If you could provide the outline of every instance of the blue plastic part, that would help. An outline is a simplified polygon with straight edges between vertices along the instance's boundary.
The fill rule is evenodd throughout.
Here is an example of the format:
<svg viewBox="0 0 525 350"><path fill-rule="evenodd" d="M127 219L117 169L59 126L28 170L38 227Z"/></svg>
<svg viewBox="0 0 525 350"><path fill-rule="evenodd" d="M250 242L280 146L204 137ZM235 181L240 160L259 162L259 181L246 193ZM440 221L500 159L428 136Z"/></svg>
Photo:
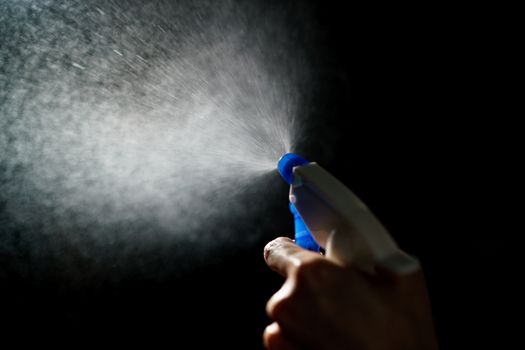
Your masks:
<svg viewBox="0 0 525 350"><path fill-rule="evenodd" d="M293 167L298 166L304 165L309 163L308 161L301 157L295 154L291 153L284 154L279 160L277 168L279 173L285 181L289 184L291 184L293 179Z"/></svg>
<svg viewBox="0 0 525 350"><path fill-rule="evenodd" d="M290 210L294 217L295 231L295 243L302 248L316 252L320 252L320 246L315 241L308 230L305 224L292 203L289 203ZM293 178L293 168L296 166L301 166L309 163L307 160L293 153L287 153L280 158L277 165L278 171L281 176L288 184L292 184Z"/></svg>
<svg viewBox="0 0 525 350"><path fill-rule="evenodd" d="M295 243L302 248L316 252L320 252L320 247L315 241L309 232L305 224L297 212L293 204L289 203L290 210L294 217L295 229Z"/></svg>

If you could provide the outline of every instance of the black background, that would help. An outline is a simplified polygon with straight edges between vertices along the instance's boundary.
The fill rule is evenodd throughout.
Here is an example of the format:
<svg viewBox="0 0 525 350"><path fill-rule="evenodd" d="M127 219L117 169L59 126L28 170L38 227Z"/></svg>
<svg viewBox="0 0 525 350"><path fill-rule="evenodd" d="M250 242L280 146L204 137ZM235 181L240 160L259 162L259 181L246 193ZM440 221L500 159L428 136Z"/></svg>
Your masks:
<svg viewBox="0 0 525 350"><path fill-rule="evenodd" d="M314 63L319 65L317 94L312 103L308 136L299 148L309 158L319 162L356 192L386 225L404 250L420 258L426 273L432 301L437 331L442 348L472 348L489 344L501 346L507 339L505 316L507 310L501 302L509 285L501 267L510 263L504 252L508 247L507 237L489 222L493 211L478 201L476 184L479 160L487 155L485 115L497 108L499 97L493 89L491 56L500 48L493 36L490 21L478 20L475 9L421 7L339 5L322 1L310 1L314 33L304 44ZM254 246L197 265L188 272L160 280L128 279L115 286L102 283L81 289L56 288L60 280L36 285L22 276L6 275L0 313L4 325L0 332L8 338L22 343L28 341L77 344L84 343L131 345L143 342L150 347L162 343L173 348L262 348L261 335L268 321L264 311L265 302L283 281L264 266L262 249L270 238L292 232L291 220L286 214L286 201L267 208L261 225L269 230ZM294 9L300 12L306 2L289 2L290 22L294 22ZM320 151L328 138L332 155L326 162L318 158L327 150ZM286 187L280 184L286 198ZM285 228L289 232L273 232Z"/></svg>

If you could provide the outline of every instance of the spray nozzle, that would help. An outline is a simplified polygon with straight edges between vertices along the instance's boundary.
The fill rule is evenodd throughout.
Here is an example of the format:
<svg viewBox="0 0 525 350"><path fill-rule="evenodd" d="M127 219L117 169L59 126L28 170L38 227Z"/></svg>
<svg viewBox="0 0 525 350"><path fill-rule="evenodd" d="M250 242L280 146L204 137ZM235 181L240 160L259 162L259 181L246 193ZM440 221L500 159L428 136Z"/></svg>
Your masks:
<svg viewBox="0 0 525 350"><path fill-rule="evenodd" d="M309 163L308 161L301 157L295 154L291 153L286 153L279 159L277 167L279 173L284 180L289 184L291 184L293 180L292 178L293 172L293 168L296 166L301 166Z"/></svg>
<svg viewBox="0 0 525 350"><path fill-rule="evenodd" d="M315 241L308 230L308 229L293 204L290 202L289 207L292 214L293 214L295 226L295 243L303 248L314 251L319 252L320 247ZM286 153L279 159L277 167L280 175L287 183L291 185L293 180L293 171L294 167L309 164L309 162L303 158L293 153Z"/></svg>

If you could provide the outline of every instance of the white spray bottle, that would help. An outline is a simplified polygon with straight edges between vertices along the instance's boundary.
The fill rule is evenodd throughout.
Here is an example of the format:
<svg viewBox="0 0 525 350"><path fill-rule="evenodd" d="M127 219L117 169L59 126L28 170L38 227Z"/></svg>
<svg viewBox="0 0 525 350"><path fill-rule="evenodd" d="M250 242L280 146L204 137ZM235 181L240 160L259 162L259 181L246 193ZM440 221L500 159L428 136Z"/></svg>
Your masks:
<svg viewBox="0 0 525 350"><path fill-rule="evenodd" d="M362 270L374 273L374 267L379 265L399 275L408 274L419 269L419 261L401 252L390 234L363 202L349 189L333 176L315 162L309 162L297 155L288 153L281 157L278 163L278 171L285 181L291 185L289 195L292 213L296 216L296 241L300 246L304 238L304 226L299 222L302 220L315 242L325 249L326 257L342 265L352 264ZM312 245L302 247L309 249ZM297 239L299 233L302 240Z"/></svg>

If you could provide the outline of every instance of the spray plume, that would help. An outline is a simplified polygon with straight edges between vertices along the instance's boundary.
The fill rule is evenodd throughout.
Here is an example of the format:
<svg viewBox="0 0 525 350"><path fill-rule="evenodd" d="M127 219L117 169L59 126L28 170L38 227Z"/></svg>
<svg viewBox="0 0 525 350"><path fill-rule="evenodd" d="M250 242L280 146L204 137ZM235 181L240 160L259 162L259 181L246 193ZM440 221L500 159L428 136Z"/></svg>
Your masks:
<svg viewBox="0 0 525 350"><path fill-rule="evenodd" d="M144 244L147 239L172 236L188 240L201 240L210 224L221 215L241 212L245 206L235 204L248 185L270 173L281 155L290 151L296 138L291 131L299 129L295 123L301 88L307 76L300 50L291 42L283 13L271 6L243 5L233 1L190 1L186 2L144 1L0 1L1 68L0 73L0 198L3 204L2 219L5 230L24 228L24 236L16 237L35 249L44 237L58 236L85 256L92 254L86 240L96 246ZM3 253L20 243L3 235ZM213 233L227 240L227 231Z"/></svg>

